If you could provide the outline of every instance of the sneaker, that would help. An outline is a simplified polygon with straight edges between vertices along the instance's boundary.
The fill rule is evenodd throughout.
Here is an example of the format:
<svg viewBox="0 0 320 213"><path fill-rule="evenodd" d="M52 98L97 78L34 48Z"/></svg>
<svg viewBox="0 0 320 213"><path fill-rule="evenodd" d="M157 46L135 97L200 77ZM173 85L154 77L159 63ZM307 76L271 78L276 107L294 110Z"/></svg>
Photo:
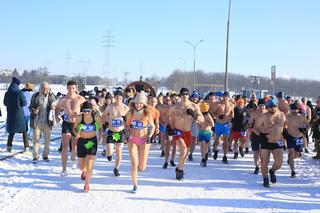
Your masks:
<svg viewBox="0 0 320 213"><path fill-rule="evenodd" d="M213 159L216 160L218 156L218 152L220 151L214 151Z"/></svg>
<svg viewBox="0 0 320 213"><path fill-rule="evenodd" d="M137 192L137 186L133 186L133 190L132 188L131 193L136 194Z"/></svg>
<svg viewBox="0 0 320 213"><path fill-rule="evenodd" d="M207 162L206 161L205 159L202 159L200 164L202 167L206 167Z"/></svg>
<svg viewBox="0 0 320 213"><path fill-rule="evenodd" d="M168 165L168 162L165 162L162 167L163 169L167 169Z"/></svg>
<svg viewBox="0 0 320 213"><path fill-rule="evenodd" d="M242 147L239 147L239 150L241 157L244 157L244 152Z"/></svg>
<svg viewBox="0 0 320 213"><path fill-rule="evenodd" d="M233 152L232 147L230 145L228 149L229 152Z"/></svg>
<svg viewBox="0 0 320 213"><path fill-rule="evenodd" d="M223 156L222 162L224 163L228 163L227 156Z"/></svg>
<svg viewBox="0 0 320 213"><path fill-rule="evenodd" d="M62 170L61 175L61 177L63 177L67 176L67 174L66 170Z"/></svg>
<svg viewBox="0 0 320 213"><path fill-rule="evenodd" d="M114 171L114 175L117 177L120 176L119 169L115 168L114 168L113 173Z"/></svg>
<svg viewBox="0 0 320 213"><path fill-rule="evenodd" d="M205 156L205 160L208 161L208 156L209 158L208 152Z"/></svg>
<svg viewBox="0 0 320 213"><path fill-rule="evenodd" d="M245 152L243 153L248 154L249 152L249 148L247 146L245 149Z"/></svg>
<svg viewBox="0 0 320 213"><path fill-rule="evenodd" d="M43 159L45 162L49 162L49 158L47 157L43 157Z"/></svg>
<svg viewBox="0 0 320 213"><path fill-rule="evenodd" d="M232 159L237 159L238 157L238 153L236 153L238 152L234 153L234 158Z"/></svg>
<svg viewBox="0 0 320 213"><path fill-rule="evenodd" d="M12 147L10 146L7 147L7 152L11 153L10 152L12 151Z"/></svg>
<svg viewBox="0 0 320 213"><path fill-rule="evenodd" d="M77 169L77 161L76 160L72 160L71 163L71 168L73 169Z"/></svg>
<svg viewBox="0 0 320 213"><path fill-rule="evenodd" d="M39 158L33 158L33 164L36 164Z"/></svg>
<svg viewBox="0 0 320 213"><path fill-rule="evenodd" d="M275 172L271 169L269 170L270 178L271 183L276 183L277 181L275 174Z"/></svg>
<svg viewBox="0 0 320 213"><path fill-rule="evenodd" d="M176 178L177 180L181 180L185 177L183 177L184 173L183 170L179 170L177 167L175 171L176 173Z"/></svg>
<svg viewBox="0 0 320 213"><path fill-rule="evenodd" d="M189 161L193 161L193 157L192 154L189 154L188 159Z"/></svg>
<svg viewBox="0 0 320 213"><path fill-rule="evenodd" d="M58 150L59 153L63 152L62 151L62 146L60 146L60 148Z"/></svg>
<svg viewBox="0 0 320 213"><path fill-rule="evenodd" d="M163 151L161 151L161 153L160 157L164 157L165 156L165 152Z"/></svg>
<svg viewBox="0 0 320 213"><path fill-rule="evenodd" d="M255 167L254 174L259 174L259 167L257 167L259 166Z"/></svg>
<svg viewBox="0 0 320 213"><path fill-rule="evenodd" d="M295 171L292 171L291 174L291 178L296 178L296 174Z"/></svg>
<svg viewBox="0 0 320 213"><path fill-rule="evenodd" d="M101 154L102 156L106 156L106 150L103 150Z"/></svg>
<svg viewBox="0 0 320 213"><path fill-rule="evenodd" d="M270 186L268 177L264 177L266 178L263 178L263 186L269 188Z"/></svg>
<svg viewBox="0 0 320 213"><path fill-rule="evenodd" d="M112 160L112 154L111 156L107 156L107 160L110 161Z"/></svg>
<svg viewBox="0 0 320 213"><path fill-rule="evenodd" d="M89 184L87 182L84 186L84 191L85 193L89 192Z"/></svg>
<svg viewBox="0 0 320 213"><path fill-rule="evenodd" d="M320 156L317 155L311 158L315 159L313 160L320 160Z"/></svg>
<svg viewBox="0 0 320 213"><path fill-rule="evenodd" d="M83 182L86 178L86 172L82 170L81 177L80 177L82 181L83 179Z"/></svg>
<svg viewBox="0 0 320 213"><path fill-rule="evenodd" d="M176 167L176 165L174 161L175 160L170 160L170 164L172 167Z"/></svg>

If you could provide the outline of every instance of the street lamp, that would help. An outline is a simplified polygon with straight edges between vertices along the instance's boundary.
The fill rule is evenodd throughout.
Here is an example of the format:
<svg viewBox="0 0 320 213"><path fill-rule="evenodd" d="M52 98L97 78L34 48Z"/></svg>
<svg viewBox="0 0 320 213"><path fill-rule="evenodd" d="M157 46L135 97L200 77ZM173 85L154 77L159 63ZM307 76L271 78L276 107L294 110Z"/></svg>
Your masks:
<svg viewBox="0 0 320 213"><path fill-rule="evenodd" d="M184 87L186 87L186 62L184 58L178 57L178 59L183 61L184 63Z"/></svg>
<svg viewBox="0 0 320 213"><path fill-rule="evenodd" d="M188 41L184 41L189 44L193 47L194 53L193 73L193 90L195 90L195 71L196 73L195 69L196 71L195 67L196 53L195 55L196 49L196 48L200 43L204 41L204 39L202 39L195 44L195 45L192 43Z"/></svg>
<svg viewBox="0 0 320 213"><path fill-rule="evenodd" d="M227 91L228 87L228 54L229 38L229 32L230 18L231 2L231 0L229 0L229 6L228 15L227 30L226 47L226 53L225 70L225 75L224 90Z"/></svg>

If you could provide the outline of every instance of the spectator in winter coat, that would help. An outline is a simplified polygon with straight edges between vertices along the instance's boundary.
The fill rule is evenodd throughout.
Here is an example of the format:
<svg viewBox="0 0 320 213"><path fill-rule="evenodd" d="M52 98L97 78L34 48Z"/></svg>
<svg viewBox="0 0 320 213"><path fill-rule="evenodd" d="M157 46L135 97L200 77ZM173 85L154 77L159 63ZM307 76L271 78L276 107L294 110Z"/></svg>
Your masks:
<svg viewBox="0 0 320 213"><path fill-rule="evenodd" d="M30 128L29 130L30 124L30 114L29 107L32 95L33 95L33 84L29 83L26 83L26 87L21 90L26 99L27 103L27 105L23 107L24 115L25 113L25 117L27 124L29 132L28 130L28 136L30 136L31 130Z"/></svg>
<svg viewBox="0 0 320 213"><path fill-rule="evenodd" d="M28 129L27 130L27 125L24 114L23 107L27 105L27 102L25 97L19 88L20 82L16 77L13 77L10 85L6 93L5 94L4 100L4 104L7 108L7 125L6 127L9 134L7 144L7 152L11 152L12 148L12 144L13 138L15 133L22 133L23 135L24 151L27 152L29 151L29 145L27 133Z"/></svg>

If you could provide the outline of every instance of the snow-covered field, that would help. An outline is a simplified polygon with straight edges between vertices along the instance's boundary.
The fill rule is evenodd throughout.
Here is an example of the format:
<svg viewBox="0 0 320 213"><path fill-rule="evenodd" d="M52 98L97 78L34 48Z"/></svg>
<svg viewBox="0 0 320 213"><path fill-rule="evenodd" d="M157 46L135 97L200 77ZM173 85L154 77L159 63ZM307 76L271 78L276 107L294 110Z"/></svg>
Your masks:
<svg viewBox="0 0 320 213"><path fill-rule="evenodd" d="M147 212L153 213L162 212L179 212L183 213L194 212L310 212L320 212L320 163L311 159L312 154L304 154L296 163L297 178L290 179L290 171L285 158L283 166L278 173L278 183L273 185L268 189L262 187L262 176L253 174L254 166L251 153L237 160L231 159L233 154L229 153L229 164L222 164L220 155L217 161L210 159L206 168L200 167L200 160L199 147L197 147L193 162L187 162L185 169L185 180L181 181L175 180L174 168L170 167L166 170L162 169L163 158L159 157L160 153L159 145L152 145L147 168L144 172L139 173L139 190L137 194L130 194L132 187L130 173L130 165L127 147L125 147L123 155L124 159L120 171L121 177L113 177L113 170L114 162L109 162L100 155L100 148L94 166L94 173L89 193L83 193L83 183L80 179L80 170L68 169L69 175L65 177L60 177L61 167L60 155L57 151L61 141L57 140L51 143L49 164L41 161L37 165L32 164L32 155L19 154L14 157L0 162L0 212L7 213L16 212L37 213L66 212L122 212L138 213ZM0 128L0 157L7 156L6 147L6 136L4 128ZM21 135L17 134L14 139L13 150L18 151L24 150ZM58 125L53 131L52 139L59 136L60 129ZM4 93L0 92L1 103Z"/></svg>

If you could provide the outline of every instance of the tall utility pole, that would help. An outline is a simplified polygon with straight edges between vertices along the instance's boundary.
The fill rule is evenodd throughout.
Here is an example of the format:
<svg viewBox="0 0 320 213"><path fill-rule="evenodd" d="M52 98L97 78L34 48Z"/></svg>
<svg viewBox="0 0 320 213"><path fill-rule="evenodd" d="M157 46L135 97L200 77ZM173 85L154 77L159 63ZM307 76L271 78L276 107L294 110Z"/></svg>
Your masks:
<svg viewBox="0 0 320 213"><path fill-rule="evenodd" d="M191 45L193 48L194 57L192 58L194 59L193 62L193 91L195 91L196 77L195 78L196 72L196 48L200 43L204 41L204 39L202 39L199 41L195 44L194 44L189 41L185 41L186 43Z"/></svg>
<svg viewBox="0 0 320 213"><path fill-rule="evenodd" d="M129 81L128 74L129 76L130 72L124 72L124 83L127 85Z"/></svg>
<svg viewBox="0 0 320 213"><path fill-rule="evenodd" d="M231 0L229 0L229 8L228 13L227 30L226 47L226 52L225 71L225 75L224 90L227 91L228 89L228 56L229 40L229 34L230 18L231 4Z"/></svg>
<svg viewBox="0 0 320 213"><path fill-rule="evenodd" d="M82 77L84 78L84 82L83 82L86 86L87 82L87 73L89 73L89 70L91 62L90 60L82 60L80 61L82 72Z"/></svg>
<svg viewBox="0 0 320 213"><path fill-rule="evenodd" d="M111 48L114 47L115 47L114 44L115 42L114 37L111 32L112 31L107 31L107 34L103 36L103 41L102 39L103 47L107 48L106 49L106 64L105 69L106 67L105 73L106 77L110 76L109 78L111 78L111 70L110 56Z"/></svg>

